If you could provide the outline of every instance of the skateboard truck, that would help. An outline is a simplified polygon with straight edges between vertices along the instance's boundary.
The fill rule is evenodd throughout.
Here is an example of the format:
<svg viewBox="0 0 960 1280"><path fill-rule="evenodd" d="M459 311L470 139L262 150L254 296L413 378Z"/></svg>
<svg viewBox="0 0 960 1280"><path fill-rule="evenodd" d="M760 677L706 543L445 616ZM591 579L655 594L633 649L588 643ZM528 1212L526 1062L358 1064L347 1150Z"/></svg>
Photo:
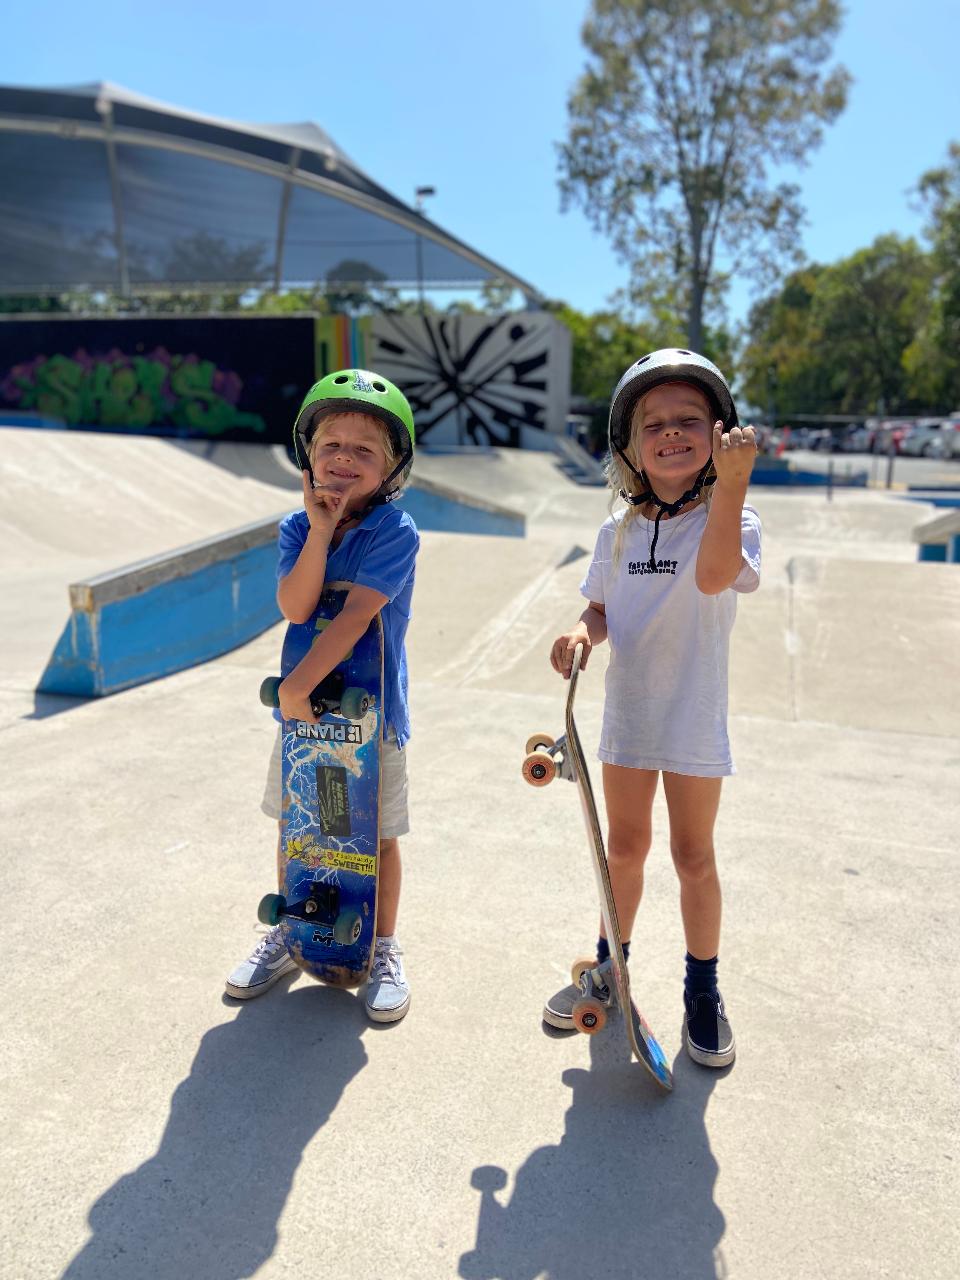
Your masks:
<svg viewBox="0 0 960 1280"><path fill-rule="evenodd" d="M370 694L364 688L346 687L344 674L335 668L314 689L308 698L312 712L318 718L326 714L331 714L352 721L362 720L373 700ZM279 708L279 686L282 681L280 677L269 677L262 682L260 690L260 700L263 705L274 708Z"/></svg>
<svg viewBox="0 0 960 1280"><path fill-rule="evenodd" d="M616 1005L616 990L605 981L599 967L588 961L579 961L574 965L571 977L581 993L572 1008L572 1022L577 1030L589 1035L599 1032L605 1027L609 1010Z"/></svg>
<svg viewBox="0 0 960 1280"><path fill-rule="evenodd" d="M535 734L528 739L525 750L525 756L522 766L522 774L527 782L535 786L545 786L556 777L575 782L576 774L572 760L567 750L566 733L555 739L547 734Z"/></svg>
<svg viewBox="0 0 960 1280"><path fill-rule="evenodd" d="M362 921L358 912L351 910L341 911L340 906L340 891L338 886L324 882L315 881L310 884L304 899L289 903L281 894L267 894L261 901L258 908L258 917L262 923L274 926L285 916L323 925L332 932L335 942L346 946L356 942L362 932Z"/></svg>

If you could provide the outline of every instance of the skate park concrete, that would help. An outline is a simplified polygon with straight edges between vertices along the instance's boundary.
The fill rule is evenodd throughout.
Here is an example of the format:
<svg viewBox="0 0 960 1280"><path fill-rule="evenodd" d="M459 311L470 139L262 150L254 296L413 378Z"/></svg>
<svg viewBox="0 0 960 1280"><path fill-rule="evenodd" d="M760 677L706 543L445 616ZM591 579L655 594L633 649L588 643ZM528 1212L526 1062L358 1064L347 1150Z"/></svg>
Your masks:
<svg viewBox="0 0 960 1280"><path fill-rule="evenodd" d="M580 613L578 586L607 504L604 492L571 484L548 454L431 455L417 460L425 477L525 511L526 539L424 533L411 631L411 833L405 839L400 931L414 1000L406 1020L384 1028L367 1022L359 997L290 978L249 1004L223 996L223 978L256 942L255 904L273 886L275 830L258 808L274 726L256 698L261 676L276 669L281 627L218 659L108 698L78 702L33 693L66 614L68 582L293 506L269 458L231 468L169 442L46 433L42 442L0 436L4 669L0 684L5 971L0 1276L213 1278L333 1273L348 1280L453 1277L548 1280L956 1276L958 1267L956 915L957 911L960 577L951 565L918 564L910 532L933 508L877 491L751 491L764 523L763 585L740 602L731 658L731 737L740 773L725 783L716 838L726 905L720 981L739 1045L736 1065L713 1074L687 1060L680 1043L683 942L661 798L631 963L635 994L675 1069L675 1092L665 1097L628 1057L616 1021L599 1037L547 1034L540 1007L595 939L595 896L575 787L527 788L519 768L528 735L561 730L564 688L545 658L551 639ZM577 714L590 759L599 735L605 654L598 649L581 681Z"/></svg>

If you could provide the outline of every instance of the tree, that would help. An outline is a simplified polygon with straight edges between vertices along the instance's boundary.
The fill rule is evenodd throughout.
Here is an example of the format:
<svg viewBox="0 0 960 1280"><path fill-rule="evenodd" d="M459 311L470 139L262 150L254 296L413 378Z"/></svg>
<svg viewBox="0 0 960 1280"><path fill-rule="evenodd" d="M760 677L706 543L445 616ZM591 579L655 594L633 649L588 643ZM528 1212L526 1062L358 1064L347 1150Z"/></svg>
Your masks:
<svg viewBox="0 0 960 1280"><path fill-rule="evenodd" d="M390 309L398 297L396 290L386 285L387 275L371 264L362 260L345 259L330 268L326 275L326 299L329 310L336 313L358 314L375 309Z"/></svg>
<svg viewBox="0 0 960 1280"><path fill-rule="evenodd" d="M562 302L551 302L546 306L571 332L571 390L575 396L609 407L611 394L623 372L643 354L661 345L650 326L631 325L615 312L585 314Z"/></svg>
<svg viewBox="0 0 960 1280"><path fill-rule="evenodd" d="M820 276L813 302L812 319L818 334L818 359L831 372L831 386L840 410L864 414L881 409L887 413L910 412L920 407L911 395L903 356L916 332L928 300L931 281L930 260L914 240L886 234L877 238L874 243L833 265Z"/></svg>
<svg viewBox="0 0 960 1280"><path fill-rule="evenodd" d="M598 453L607 448L607 419L612 392L626 369L644 354L664 346L676 346L682 339L666 317L633 323L616 310L585 314L563 302L550 301L544 307L566 326L571 334L571 390L574 396L592 405L591 443ZM731 369L732 337L726 330L718 329L705 335L705 353L725 370Z"/></svg>
<svg viewBox="0 0 960 1280"><path fill-rule="evenodd" d="M842 67L823 72L841 17L840 0L594 0L582 36L591 60L568 101L569 134L560 151L562 205L581 204L594 227L610 237L619 256L630 268L632 292L637 300L668 299L676 314L685 316L688 343L697 350L703 345L705 307L722 299L729 276L741 271L768 282L784 258L797 258L802 213L795 185L769 182L768 165L798 165L821 140L823 125L834 120L844 107L849 76Z"/></svg>
<svg viewBox="0 0 960 1280"><path fill-rule="evenodd" d="M748 323L750 338L742 357L742 369L748 399L763 406L775 390L777 415L782 420L794 414L848 413L866 416L881 409L887 413L912 412L921 407L909 383L904 358L927 306L931 280L930 258L913 240L885 234L871 245L829 266L813 266L791 275L780 292L754 306Z"/></svg>
<svg viewBox="0 0 960 1280"><path fill-rule="evenodd" d="M16 314L69 313L70 308L62 297L58 295L0 295L0 314Z"/></svg>
<svg viewBox="0 0 960 1280"><path fill-rule="evenodd" d="M818 280L824 269L814 264L790 274L779 291L753 304L746 328L749 336L740 361L741 383L746 401L766 410L769 416L790 416L795 413L826 413L831 402L830 373L821 363L818 349L819 335L812 318L812 306Z"/></svg>
<svg viewBox="0 0 960 1280"><path fill-rule="evenodd" d="M918 183L918 193L930 216L926 231L932 246L933 287L928 305L914 341L903 355L913 391L930 405L947 411L960 408L960 143L954 142L949 147L947 164L923 174Z"/></svg>

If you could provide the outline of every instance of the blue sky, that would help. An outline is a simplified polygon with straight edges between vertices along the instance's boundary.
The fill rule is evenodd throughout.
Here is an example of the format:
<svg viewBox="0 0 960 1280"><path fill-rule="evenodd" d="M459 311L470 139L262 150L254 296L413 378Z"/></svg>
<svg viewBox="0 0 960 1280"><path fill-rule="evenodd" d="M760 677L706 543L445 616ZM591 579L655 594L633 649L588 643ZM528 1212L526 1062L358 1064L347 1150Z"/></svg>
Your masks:
<svg viewBox="0 0 960 1280"><path fill-rule="evenodd" d="M95 0L37 0L6 8L0 82L46 86L104 79L186 108L251 122L316 120L378 182L412 203L414 186L427 183L438 189L426 212L449 231L535 284L543 292L585 310L598 310L625 279L625 271L579 211L560 213L555 145L565 134L567 93L585 64L579 33L587 0L487 0L477 5L456 5L447 0L410 0L401 5L247 0L167 0L161 5L142 6ZM924 170L942 162L950 139L960 139L960 93L956 62L960 39L960 5L954 0L851 0L834 55L855 77L847 109L806 168L788 176L800 183L808 217L803 244L809 258L830 262L867 244L884 231L919 234L923 217L911 207L909 189ZM751 294L739 281L730 295L732 316L743 319Z"/></svg>

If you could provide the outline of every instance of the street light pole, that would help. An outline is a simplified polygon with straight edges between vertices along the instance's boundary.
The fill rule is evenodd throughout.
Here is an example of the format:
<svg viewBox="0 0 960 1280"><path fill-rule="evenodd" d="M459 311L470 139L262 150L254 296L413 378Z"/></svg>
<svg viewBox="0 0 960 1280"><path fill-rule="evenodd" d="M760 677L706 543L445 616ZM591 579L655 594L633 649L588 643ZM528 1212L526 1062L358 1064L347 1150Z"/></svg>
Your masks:
<svg viewBox="0 0 960 1280"><path fill-rule="evenodd" d="M416 262L420 312L424 314L425 304L423 284L422 239L418 230L416 237ZM434 196L436 192L433 186L417 186L415 190L415 207L418 213L423 215L425 198Z"/></svg>

